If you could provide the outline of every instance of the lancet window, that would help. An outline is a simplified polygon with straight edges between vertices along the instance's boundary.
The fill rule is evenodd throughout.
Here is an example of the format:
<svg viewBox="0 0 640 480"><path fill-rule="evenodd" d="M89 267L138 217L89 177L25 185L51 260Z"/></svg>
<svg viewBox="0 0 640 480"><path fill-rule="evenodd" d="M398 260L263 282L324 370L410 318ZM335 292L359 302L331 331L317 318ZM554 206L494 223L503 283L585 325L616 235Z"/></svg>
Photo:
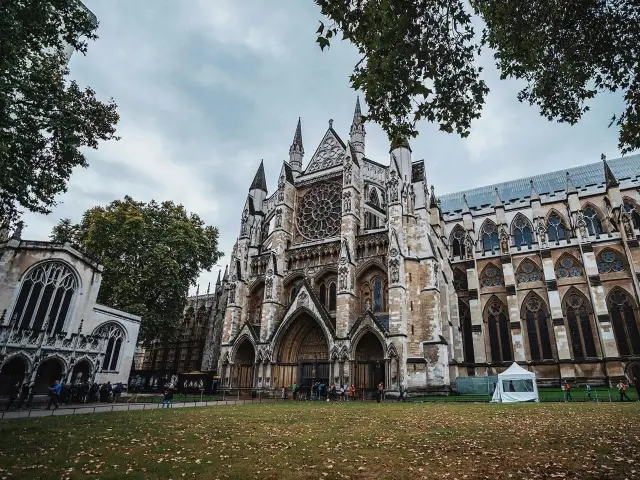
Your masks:
<svg viewBox="0 0 640 480"><path fill-rule="evenodd" d="M474 363L475 359L473 343L473 338L471 317L469 308L466 303L461 300L458 300L460 324L462 329L464 360L468 363Z"/></svg>
<svg viewBox="0 0 640 480"><path fill-rule="evenodd" d="M484 252L495 252L499 250L499 237L496 225L495 223L489 220L486 220L483 225L481 231L481 238Z"/></svg>
<svg viewBox="0 0 640 480"><path fill-rule="evenodd" d="M512 233L514 240L514 245L519 248L531 246L533 238L532 232L532 228L530 222L522 214L518 214L514 220L512 227Z"/></svg>
<svg viewBox="0 0 640 480"><path fill-rule="evenodd" d="M105 337L107 340L107 345L101 368L106 371L116 371L118 367L120 355L125 336L123 329L117 324L112 322L101 325L94 331L94 335Z"/></svg>
<svg viewBox="0 0 640 480"><path fill-rule="evenodd" d="M532 293L525 299L522 310L522 320L526 325L531 360L553 359L553 353L551 345L550 331L548 319L548 311L542 299L537 295Z"/></svg>
<svg viewBox="0 0 640 480"><path fill-rule="evenodd" d="M506 308L501 301L494 297L490 300L485 309L485 319L489 332L489 340L492 362L512 361L513 359L510 330L510 326L506 312Z"/></svg>
<svg viewBox="0 0 640 480"><path fill-rule="evenodd" d="M560 216L554 213L548 218L547 233L549 241L553 241L558 242L567 238L566 228Z"/></svg>
<svg viewBox="0 0 640 480"><path fill-rule="evenodd" d="M625 210L631 215L634 227L635 228L640 228L640 210L637 205L626 199L623 204Z"/></svg>
<svg viewBox="0 0 640 480"><path fill-rule="evenodd" d="M640 331L638 327L637 308L635 304L626 292L619 288L615 288L608 297L609 310L615 338L618 349L618 353L622 356L636 355L640 355Z"/></svg>
<svg viewBox="0 0 640 480"><path fill-rule="evenodd" d="M572 354L572 358L577 359L592 358L597 356L594 336L592 326L591 318L592 316L589 302L584 295L574 290L568 293L564 300L564 314L569 335Z"/></svg>
<svg viewBox="0 0 640 480"><path fill-rule="evenodd" d="M583 215L586 223L589 235L593 235L598 236L604 233L604 230L600 219L595 209L591 206L587 206L583 211Z"/></svg>
<svg viewBox="0 0 640 480"><path fill-rule="evenodd" d="M453 257L457 257L464 258L464 243L465 231L460 225L456 225L453 230L450 236L450 244L452 249L452 253Z"/></svg>

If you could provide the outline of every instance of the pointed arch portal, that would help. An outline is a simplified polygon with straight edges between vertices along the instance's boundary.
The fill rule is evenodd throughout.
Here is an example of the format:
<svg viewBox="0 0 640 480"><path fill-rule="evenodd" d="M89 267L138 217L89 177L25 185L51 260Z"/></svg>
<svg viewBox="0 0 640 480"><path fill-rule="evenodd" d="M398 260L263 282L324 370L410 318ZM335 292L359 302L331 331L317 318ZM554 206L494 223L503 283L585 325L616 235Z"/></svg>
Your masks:
<svg viewBox="0 0 640 480"><path fill-rule="evenodd" d="M381 382L386 385L385 378L385 367L384 350L380 341L376 335L368 330L359 340L356 346L355 353L355 363L354 382L357 389L375 390L378 384Z"/></svg>
<svg viewBox="0 0 640 480"><path fill-rule="evenodd" d="M236 388L243 389L249 389L253 387L254 379L255 350L251 342L246 338L244 338L236 351L234 363L234 368L233 383Z"/></svg>
<svg viewBox="0 0 640 480"><path fill-rule="evenodd" d="M277 359L274 375L274 386L278 388L284 387L288 388L296 382L301 391L307 393L313 383L322 382L328 385L330 377L329 350L328 342L325 333L317 320L307 313L302 313L285 330L278 346Z"/></svg>

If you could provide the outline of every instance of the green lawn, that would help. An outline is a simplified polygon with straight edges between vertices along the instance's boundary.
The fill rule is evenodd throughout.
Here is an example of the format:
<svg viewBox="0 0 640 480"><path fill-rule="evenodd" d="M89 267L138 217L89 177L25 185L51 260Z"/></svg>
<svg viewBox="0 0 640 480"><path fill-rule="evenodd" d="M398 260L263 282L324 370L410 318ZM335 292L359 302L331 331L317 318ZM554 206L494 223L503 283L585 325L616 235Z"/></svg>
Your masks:
<svg viewBox="0 0 640 480"><path fill-rule="evenodd" d="M484 395L464 394L462 395L438 396L416 397L410 397L409 401L436 402L452 402L457 403L480 402L488 402L492 399L490 395ZM619 394L617 388L595 387L592 390L592 399L602 402L617 402L619 399ZM554 388L544 387L539 389L540 400L543 402L553 402L564 401L564 395L560 387ZM572 389L572 399L575 401L589 401L584 388L576 389ZM627 388L627 395L633 402L638 399L637 393L634 387Z"/></svg>
<svg viewBox="0 0 640 480"><path fill-rule="evenodd" d="M562 478L590 479L639 477L640 467L639 403L573 404L530 404L510 405L331 403L275 403L66 416L0 422L0 478L40 479L79 478L241 479L266 478L282 479L307 478L397 479Z"/></svg>

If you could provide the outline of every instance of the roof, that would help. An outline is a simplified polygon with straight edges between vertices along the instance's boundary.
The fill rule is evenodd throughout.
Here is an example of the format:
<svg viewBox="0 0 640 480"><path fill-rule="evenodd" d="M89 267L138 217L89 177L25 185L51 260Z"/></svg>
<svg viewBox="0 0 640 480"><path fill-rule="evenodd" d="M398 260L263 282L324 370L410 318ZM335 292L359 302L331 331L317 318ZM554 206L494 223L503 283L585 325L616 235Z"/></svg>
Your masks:
<svg viewBox="0 0 640 480"><path fill-rule="evenodd" d="M463 210L463 196L464 194L471 209L492 205L495 201L497 189L502 200L506 203L521 199L528 198L531 194L531 180L539 195L557 192L564 192L567 186L566 173L569 173L573 184L578 190L590 186L605 185L605 168L602 161L590 164L500 183L439 196L442 213L449 213ZM640 154L606 161L618 181L626 179L640 179Z"/></svg>
<svg viewBox="0 0 640 480"><path fill-rule="evenodd" d="M266 178L265 175L263 160L262 159L260 165L256 173L249 190L261 190L267 192Z"/></svg>
<svg viewBox="0 0 640 480"><path fill-rule="evenodd" d="M523 368L515 362L508 368L508 369L498 375L499 378L505 378L510 379L508 378L527 377L535 377L535 373L529 371Z"/></svg>

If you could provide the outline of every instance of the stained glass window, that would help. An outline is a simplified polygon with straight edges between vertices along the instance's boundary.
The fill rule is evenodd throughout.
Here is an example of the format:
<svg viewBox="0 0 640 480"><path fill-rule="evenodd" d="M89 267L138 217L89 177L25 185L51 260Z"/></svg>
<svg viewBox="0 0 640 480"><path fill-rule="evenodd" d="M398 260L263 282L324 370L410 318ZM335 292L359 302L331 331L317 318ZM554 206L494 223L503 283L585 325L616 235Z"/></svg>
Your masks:
<svg viewBox="0 0 640 480"><path fill-rule="evenodd" d="M629 201L625 201L623 205L626 211L631 214L632 219L634 227L636 228L640 228L640 213L639 209L636 205Z"/></svg>
<svg viewBox="0 0 640 480"><path fill-rule="evenodd" d="M458 302L459 310L460 324L462 329L464 361L470 363L474 363L475 359L473 343L473 338L471 317L469 308L463 301L459 300Z"/></svg>
<svg viewBox="0 0 640 480"><path fill-rule="evenodd" d="M379 278L375 278L373 282L373 312L383 312L383 304L382 283Z"/></svg>
<svg viewBox="0 0 640 480"><path fill-rule="evenodd" d="M315 240L334 237L338 235L340 228L342 206L341 202L342 188L340 184L336 183L322 183L313 187L306 192L299 201L296 220L298 230L301 235L308 240Z"/></svg>
<svg viewBox="0 0 640 480"><path fill-rule="evenodd" d="M586 222L589 235L594 235L598 236L604 233L603 227L601 222L594 208L588 207L583 211L583 215Z"/></svg>
<svg viewBox="0 0 640 480"><path fill-rule="evenodd" d="M121 351L124 338L125 337L124 332L118 324L114 323L107 323L100 326L95 330L94 335L105 337L107 340L107 346L102 365L102 369L106 371L117 371L118 365L119 355Z"/></svg>
<svg viewBox="0 0 640 480"><path fill-rule="evenodd" d="M460 269L456 268L453 271L453 283L455 291L463 291L468 290L468 281L466 272Z"/></svg>
<svg viewBox="0 0 640 480"><path fill-rule="evenodd" d="M486 252L490 251L493 252L499 250L499 238L496 225L492 221L486 220L482 227L482 237L483 251Z"/></svg>
<svg viewBox="0 0 640 480"><path fill-rule="evenodd" d="M542 300L539 296L534 294L525 299L523 311L523 320L526 324L531 360L553 359L548 320L547 309Z"/></svg>
<svg viewBox="0 0 640 480"><path fill-rule="evenodd" d="M47 332L59 333L63 331L77 285L76 275L65 264L58 262L48 262L39 265L32 269L23 280L12 318L18 326L19 330L31 329L38 330L45 328Z"/></svg>
<svg viewBox="0 0 640 480"><path fill-rule="evenodd" d="M565 227L560 217L556 214L552 214L549 218L548 222L547 233L549 241L553 241L558 242L562 240L566 239L566 232Z"/></svg>
<svg viewBox="0 0 640 480"><path fill-rule="evenodd" d="M573 358L576 359L592 358L597 356L594 337L591 322L591 315L587 299L581 294L576 292L568 294L565 300L565 313Z"/></svg>
<svg viewBox="0 0 640 480"><path fill-rule="evenodd" d="M500 286L504 285L504 280L503 275L501 270L496 267L492 264L489 264L483 271L481 276L481 280L480 282L483 287L493 287Z"/></svg>
<svg viewBox="0 0 640 480"><path fill-rule="evenodd" d="M336 287L336 283L332 282L329 287L329 311L333 311L332 312L336 310L336 298L337 294Z"/></svg>
<svg viewBox="0 0 640 480"><path fill-rule="evenodd" d="M512 231L514 239L514 244L516 247L531 246L532 240L532 230L531 226L529 222L522 214L518 214L514 221Z"/></svg>
<svg viewBox="0 0 640 480"><path fill-rule="evenodd" d="M488 325L491 355L492 361L495 362L512 361L513 359L510 332L510 326L505 312L506 310L503 304L496 298L492 298L485 309L486 320Z"/></svg>
<svg viewBox="0 0 640 480"><path fill-rule="evenodd" d="M618 353L622 356L636 355L640 355L640 330L639 330L634 305L626 292L619 288L613 290L609 297L609 309L615 338L618 349Z"/></svg>
<svg viewBox="0 0 640 480"><path fill-rule="evenodd" d="M612 250L605 250L598 255L597 260L597 265L599 273L602 274L613 273L623 271L626 269L625 265L625 261L620 253Z"/></svg>
<svg viewBox="0 0 640 480"><path fill-rule="evenodd" d="M464 249L463 240L465 235L465 231L460 225L456 225L453 230L450 237L450 242L452 249L452 253L453 257L464 257Z"/></svg>
<svg viewBox="0 0 640 480"><path fill-rule="evenodd" d="M581 276L583 273L581 266L573 256L567 255L563 255L560 259L556 266L556 272L557 278L562 279Z"/></svg>
<svg viewBox="0 0 640 480"><path fill-rule="evenodd" d="M541 272L538 266L534 264L531 260L525 258L518 267L517 278L518 283L527 283L540 281L542 278Z"/></svg>

